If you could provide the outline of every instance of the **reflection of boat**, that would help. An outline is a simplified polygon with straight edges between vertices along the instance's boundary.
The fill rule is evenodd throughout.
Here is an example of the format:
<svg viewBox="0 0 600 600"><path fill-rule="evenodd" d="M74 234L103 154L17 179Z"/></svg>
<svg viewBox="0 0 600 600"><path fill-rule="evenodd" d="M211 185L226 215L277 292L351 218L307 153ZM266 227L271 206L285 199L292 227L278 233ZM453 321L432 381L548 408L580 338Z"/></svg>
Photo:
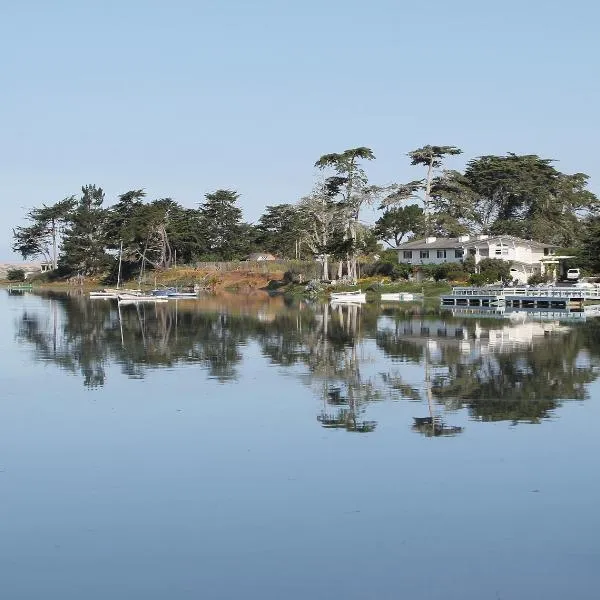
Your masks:
<svg viewBox="0 0 600 600"><path fill-rule="evenodd" d="M348 302L355 303L362 303L366 302L366 294L359 290L354 291L344 292L339 292L331 293L330 298L331 302L336 303Z"/></svg>
<svg viewBox="0 0 600 600"><path fill-rule="evenodd" d="M406 292L398 292L396 293L381 293L381 301L412 301L423 295Z"/></svg>
<svg viewBox="0 0 600 600"><path fill-rule="evenodd" d="M458 435L463 432L463 427L457 426L447 426L440 417L414 417L414 423L412 427L413 431L421 433L427 437L446 437Z"/></svg>
<svg viewBox="0 0 600 600"><path fill-rule="evenodd" d="M166 297L162 297L150 295L132 294L126 294L119 294L118 297L119 304L130 304L150 302L158 303L163 302L168 302L168 299Z"/></svg>

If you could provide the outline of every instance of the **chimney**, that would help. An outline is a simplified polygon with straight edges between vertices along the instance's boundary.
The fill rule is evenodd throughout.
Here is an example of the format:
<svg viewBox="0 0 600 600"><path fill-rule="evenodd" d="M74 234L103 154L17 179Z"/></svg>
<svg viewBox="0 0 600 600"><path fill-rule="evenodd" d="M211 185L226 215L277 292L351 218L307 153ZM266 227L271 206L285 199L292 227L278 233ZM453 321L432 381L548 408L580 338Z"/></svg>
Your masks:
<svg viewBox="0 0 600 600"><path fill-rule="evenodd" d="M482 235L478 235L477 238L479 240L484 240L488 239L489 236L484 234L480 234Z"/></svg>
<svg viewBox="0 0 600 600"><path fill-rule="evenodd" d="M469 235L462 235L457 238L458 242L462 243L463 242L469 241L470 237Z"/></svg>
<svg viewBox="0 0 600 600"><path fill-rule="evenodd" d="M426 244L429 244L435 242L437 238L435 237L427 237L425 241Z"/></svg>

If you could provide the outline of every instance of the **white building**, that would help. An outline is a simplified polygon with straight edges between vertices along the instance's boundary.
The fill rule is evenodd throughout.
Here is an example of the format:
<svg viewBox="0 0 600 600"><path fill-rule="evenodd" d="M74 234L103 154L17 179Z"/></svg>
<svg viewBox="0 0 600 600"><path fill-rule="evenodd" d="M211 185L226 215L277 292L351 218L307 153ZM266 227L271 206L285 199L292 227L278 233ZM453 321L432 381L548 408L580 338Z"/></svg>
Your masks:
<svg viewBox="0 0 600 600"><path fill-rule="evenodd" d="M548 244L507 235L488 236L484 235L470 236L465 235L455 238L445 238L431 237L407 242L398 246L398 262L415 265L436 264L459 262L471 255L477 265L483 258L492 258L501 259L511 263L512 268L516 270L513 274L514 278L524 281L531 275L535 273L544 273L546 267L545 263L556 262L551 260L555 252L555 246Z"/></svg>

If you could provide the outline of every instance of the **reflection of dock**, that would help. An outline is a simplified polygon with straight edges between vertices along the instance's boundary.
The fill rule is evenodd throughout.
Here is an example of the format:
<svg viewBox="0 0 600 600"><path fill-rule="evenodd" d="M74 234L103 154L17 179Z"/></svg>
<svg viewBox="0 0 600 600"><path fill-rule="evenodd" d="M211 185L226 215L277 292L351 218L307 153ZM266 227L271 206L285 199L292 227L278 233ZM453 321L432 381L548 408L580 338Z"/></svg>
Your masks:
<svg viewBox="0 0 600 600"><path fill-rule="evenodd" d="M596 286L591 288L573 287L528 287L456 287L452 289L452 293L441 297L441 306L481 308L498 307L505 306L515 308L540 309L566 309L572 306L582 306L584 301L600 299L600 288Z"/></svg>
<svg viewBox="0 0 600 600"><path fill-rule="evenodd" d="M572 309L567 308L563 309L524 308L508 307L453 307L450 311L452 316L463 317L518 320L553 321L584 321L589 313L579 307Z"/></svg>

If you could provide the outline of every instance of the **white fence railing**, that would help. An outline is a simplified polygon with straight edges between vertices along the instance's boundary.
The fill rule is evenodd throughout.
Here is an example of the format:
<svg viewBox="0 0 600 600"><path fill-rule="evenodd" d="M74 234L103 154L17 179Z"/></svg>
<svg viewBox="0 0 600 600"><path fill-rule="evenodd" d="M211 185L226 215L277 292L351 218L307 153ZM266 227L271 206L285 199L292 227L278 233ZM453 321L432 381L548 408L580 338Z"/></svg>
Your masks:
<svg viewBox="0 0 600 600"><path fill-rule="evenodd" d="M595 300L600 299L600 286L588 287L558 287L548 286L542 287L524 286L522 287L506 287L502 288L498 287L456 287L452 288L452 296L459 297L489 297L491 296L501 298L521 297L536 298L562 298L566 299L575 298L582 298L588 300Z"/></svg>

